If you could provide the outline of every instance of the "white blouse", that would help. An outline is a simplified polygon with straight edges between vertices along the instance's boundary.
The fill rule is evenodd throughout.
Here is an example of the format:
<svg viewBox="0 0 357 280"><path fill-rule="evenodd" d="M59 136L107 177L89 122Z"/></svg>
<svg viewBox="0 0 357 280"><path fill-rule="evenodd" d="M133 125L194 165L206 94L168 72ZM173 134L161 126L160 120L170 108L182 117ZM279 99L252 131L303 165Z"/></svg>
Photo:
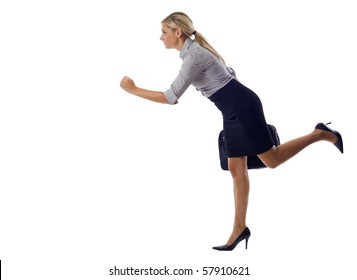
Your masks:
<svg viewBox="0 0 357 280"><path fill-rule="evenodd" d="M176 104L182 95L191 84L206 97L209 97L224 86L230 81L236 77L233 69L225 66L225 65L221 60L206 49L202 47L196 42L189 38L187 38L180 52L180 57L183 61L181 68L178 75L168 90L164 91L164 94L170 104Z"/></svg>

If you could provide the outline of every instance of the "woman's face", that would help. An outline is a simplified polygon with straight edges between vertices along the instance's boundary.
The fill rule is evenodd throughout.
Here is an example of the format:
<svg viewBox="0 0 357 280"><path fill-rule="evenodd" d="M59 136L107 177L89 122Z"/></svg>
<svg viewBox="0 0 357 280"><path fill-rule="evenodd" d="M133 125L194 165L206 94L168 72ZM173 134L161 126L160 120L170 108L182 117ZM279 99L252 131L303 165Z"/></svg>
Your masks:
<svg viewBox="0 0 357 280"><path fill-rule="evenodd" d="M179 38L177 30L175 31L174 31L168 27L167 26L165 23L162 23L162 35L160 36L160 40L162 40L164 44L167 49L176 48L178 44L179 40Z"/></svg>

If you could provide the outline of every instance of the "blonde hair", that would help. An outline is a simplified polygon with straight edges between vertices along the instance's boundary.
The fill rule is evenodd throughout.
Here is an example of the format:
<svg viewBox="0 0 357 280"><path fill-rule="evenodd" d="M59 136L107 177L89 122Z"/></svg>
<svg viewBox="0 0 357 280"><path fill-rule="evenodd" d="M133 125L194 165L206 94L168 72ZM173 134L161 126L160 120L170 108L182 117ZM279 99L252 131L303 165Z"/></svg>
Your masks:
<svg viewBox="0 0 357 280"><path fill-rule="evenodd" d="M222 56L209 44L204 36L200 33L195 30L192 20L184 13L182 12L174 12L162 20L162 23L165 23L170 29L175 30L179 28L182 30L185 35L185 36L190 37L193 35L195 36L195 41L204 48L208 50L213 54L219 58L224 64L225 62Z"/></svg>

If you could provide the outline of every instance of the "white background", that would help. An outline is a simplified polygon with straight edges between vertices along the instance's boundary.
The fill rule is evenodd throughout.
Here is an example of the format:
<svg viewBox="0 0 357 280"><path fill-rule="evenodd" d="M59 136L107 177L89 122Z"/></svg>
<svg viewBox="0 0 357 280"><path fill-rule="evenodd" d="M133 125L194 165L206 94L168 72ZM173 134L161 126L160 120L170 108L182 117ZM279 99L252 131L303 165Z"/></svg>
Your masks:
<svg viewBox="0 0 357 280"><path fill-rule="evenodd" d="M2 1L0 6L0 255L3 279L37 279L252 279L356 279L356 181L355 177L356 133L355 95L357 91L356 80L356 8L352 1L227 1L141 1L91 1L70 0L54 1ZM175 106L156 104L132 96L120 89L119 83L124 74L132 77L138 86L155 90L167 90L182 64L176 50L166 50L160 40L161 20L173 11L183 11L193 19L195 26L223 56L228 64L236 70L239 80L258 94L263 102L267 121L277 127L282 142L310 132L318 122L332 122L331 127L340 131L344 138L345 152L342 156L332 144L323 142L313 145L279 168L250 171L251 188L248 223L252 233L247 251L241 243L233 252L216 252L210 247L226 243L232 228L233 216L233 196L230 175L219 168L217 138L222 126L221 114L212 104L191 86ZM166 265L170 268L190 268L201 271L204 266L249 266L250 276L194 276L188 277L108 276L112 267L161 268Z"/></svg>

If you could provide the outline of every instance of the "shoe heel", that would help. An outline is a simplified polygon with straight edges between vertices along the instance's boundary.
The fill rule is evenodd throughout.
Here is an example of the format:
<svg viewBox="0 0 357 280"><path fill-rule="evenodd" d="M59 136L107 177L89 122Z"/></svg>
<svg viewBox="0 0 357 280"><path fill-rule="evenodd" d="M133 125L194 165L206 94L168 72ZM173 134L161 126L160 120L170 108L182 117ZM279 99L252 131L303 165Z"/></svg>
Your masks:
<svg viewBox="0 0 357 280"><path fill-rule="evenodd" d="M221 251L230 251L234 249L240 242L245 240L246 244L245 243L246 250L248 245L248 240L251 234L249 229L247 226L243 231L236 239L232 244L228 245L217 246L213 247L213 249Z"/></svg>
<svg viewBox="0 0 357 280"><path fill-rule="evenodd" d="M315 129L318 129L330 132L336 135L337 139L337 140L334 144L337 149L342 153L343 153L343 142L341 134L337 131L330 129L330 128L326 126L332 123L330 122L329 122L325 124L323 123L318 123L315 127Z"/></svg>
<svg viewBox="0 0 357 280"><path fill-rule="evenodd" d="M246 242L245 247L247 251L248 246L248 242L249 238L248 236L245 241L246 241L245 244Z"/></svg>

